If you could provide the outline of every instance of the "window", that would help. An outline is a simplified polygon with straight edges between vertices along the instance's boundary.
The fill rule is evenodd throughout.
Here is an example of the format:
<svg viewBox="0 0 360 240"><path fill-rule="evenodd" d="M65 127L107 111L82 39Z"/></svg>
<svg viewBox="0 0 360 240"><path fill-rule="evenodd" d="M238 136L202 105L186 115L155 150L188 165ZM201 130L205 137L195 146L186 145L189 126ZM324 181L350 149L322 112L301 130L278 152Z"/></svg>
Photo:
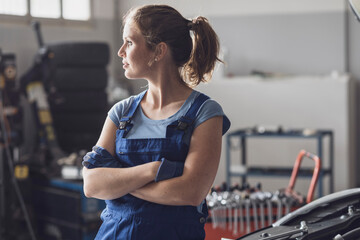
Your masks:
<svg viewBox="0 0 360 240"><path fill-rule="evenodd" d="M63 16L65 19L78 20L88 20L90 17L90 1L88 0L76 0L78 1L70 0L62 0L63 8Z"/></svg>
<svg viewBox="0 0 360 240"><path fill-rule="evenodd" d="M25 16L27 13L27 0L0 0L0 14L17 15L21 16Z"/></svg>
<svg viewBox="0 0 360 240"><path fill-rule="evenodd" d="M47 18L61 18L60 1L58 0L30 0L30 15L34 17Z"/></svg>
<svg viewBox="0 0 360 240"><path fill-rule="evenodd" d="M0 15L8 15L24 17L33 18L59 19L70 20L85 21L89 21L91 17L91 0L0 0Z"/></svg>

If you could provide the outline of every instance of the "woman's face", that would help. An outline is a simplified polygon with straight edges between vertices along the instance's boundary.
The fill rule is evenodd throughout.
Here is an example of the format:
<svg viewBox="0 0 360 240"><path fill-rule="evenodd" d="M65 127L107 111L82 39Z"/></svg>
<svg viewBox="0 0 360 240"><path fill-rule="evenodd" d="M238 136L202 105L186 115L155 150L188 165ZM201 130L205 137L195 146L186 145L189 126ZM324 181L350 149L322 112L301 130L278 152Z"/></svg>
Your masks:
<svg viewBox="0 0 360 240"><path fill-rule="evenodd" d="M145 39L136 25L136 24L131 21L127 21L124 27L123 36L123 40L124 42L118 52L118 56L122 58L123 67L125 71L125 76L130 79L146 78L150 72L151 66L149 63L153 61L154 57L154 52L149 49L146 45Z"/></svg>

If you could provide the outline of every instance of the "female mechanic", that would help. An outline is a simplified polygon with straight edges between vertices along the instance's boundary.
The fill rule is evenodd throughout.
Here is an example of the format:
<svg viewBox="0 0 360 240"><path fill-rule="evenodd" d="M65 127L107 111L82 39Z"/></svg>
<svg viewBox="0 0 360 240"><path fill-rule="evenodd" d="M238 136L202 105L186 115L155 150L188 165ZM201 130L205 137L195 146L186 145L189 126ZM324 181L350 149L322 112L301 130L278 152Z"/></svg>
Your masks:
<svg viewBox="0 0 360 240"><path fill-rule="evenodd" d="M107 207L101 214L102 224L95 238L101 240L115 239L178 240L205 239L204 225L208 214L205 199L217 173L221 150L222 135L229 129L230 123L219 104L205 95L193 89L201 82L206 82L210 77L218 58L219 44L217 36L205 17L198 17L192 20L185 19L177 10L165 5L149 5L131 9L123 18L123 44L117 54L121 57L127 79L145 79L148 83L147 89L138 95L130 97L115 104L109 112L98 141L91 151L84 156L83 166L84 192L86 196L106 200Z"/></svg>

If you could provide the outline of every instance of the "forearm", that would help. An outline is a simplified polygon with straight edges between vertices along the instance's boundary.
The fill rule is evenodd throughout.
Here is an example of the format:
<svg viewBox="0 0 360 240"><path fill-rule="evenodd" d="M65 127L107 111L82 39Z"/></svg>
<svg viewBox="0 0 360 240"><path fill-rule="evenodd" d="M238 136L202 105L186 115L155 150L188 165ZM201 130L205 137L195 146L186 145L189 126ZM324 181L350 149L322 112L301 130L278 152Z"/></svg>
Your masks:
<svg viewBox="0 0 360 240"><path fill-rule="evenodd" d="M83 168L84 190L85 196L90 197L106 200L118 198L131 192L153 181L154 181L160 162L150 162L152 163L143 164L138 166L127 168L97 168L91 169Z"/></svg>
<svg viewBox="0 0 360 240"><path fill-rule="evenodd" d="M92 152L90 152L84 156L84 166L83 170L84 188L85 196L90 197L107 200L118 198L153 181L154 181L156 175L160 164L160 162L153 162L127 168L122 168L120 163L114 155L116 132L117 127L107 116L102 132L98 141Z"/></svg>
<svg viewBox="0 0 360 240"><path fill-rule="evenodd" d="M200 204L205 198L207 193L210 186L205 185L199 186L202 184L200 179L198 179L195 177L191 176L190 172L185 167L183 175L179 177L170 179L156 183L152 182L129 193L132 195L144 200L160 204L171 205L189 205L196 206Z"/></svg>

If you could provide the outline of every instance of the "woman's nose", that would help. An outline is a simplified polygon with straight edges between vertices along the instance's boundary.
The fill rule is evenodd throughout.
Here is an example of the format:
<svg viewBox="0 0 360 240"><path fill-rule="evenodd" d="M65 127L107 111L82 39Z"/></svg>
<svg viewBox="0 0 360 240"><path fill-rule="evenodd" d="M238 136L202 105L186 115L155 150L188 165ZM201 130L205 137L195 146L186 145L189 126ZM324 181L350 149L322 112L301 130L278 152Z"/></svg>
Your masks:
<svg viewBox="0 0 360 240"><path fill-rule="evenodd" d="M118 52L118 56L122 58L126 57L125 56L125 52L123 48L124 46L125 45L121 46Z"/></svg>

